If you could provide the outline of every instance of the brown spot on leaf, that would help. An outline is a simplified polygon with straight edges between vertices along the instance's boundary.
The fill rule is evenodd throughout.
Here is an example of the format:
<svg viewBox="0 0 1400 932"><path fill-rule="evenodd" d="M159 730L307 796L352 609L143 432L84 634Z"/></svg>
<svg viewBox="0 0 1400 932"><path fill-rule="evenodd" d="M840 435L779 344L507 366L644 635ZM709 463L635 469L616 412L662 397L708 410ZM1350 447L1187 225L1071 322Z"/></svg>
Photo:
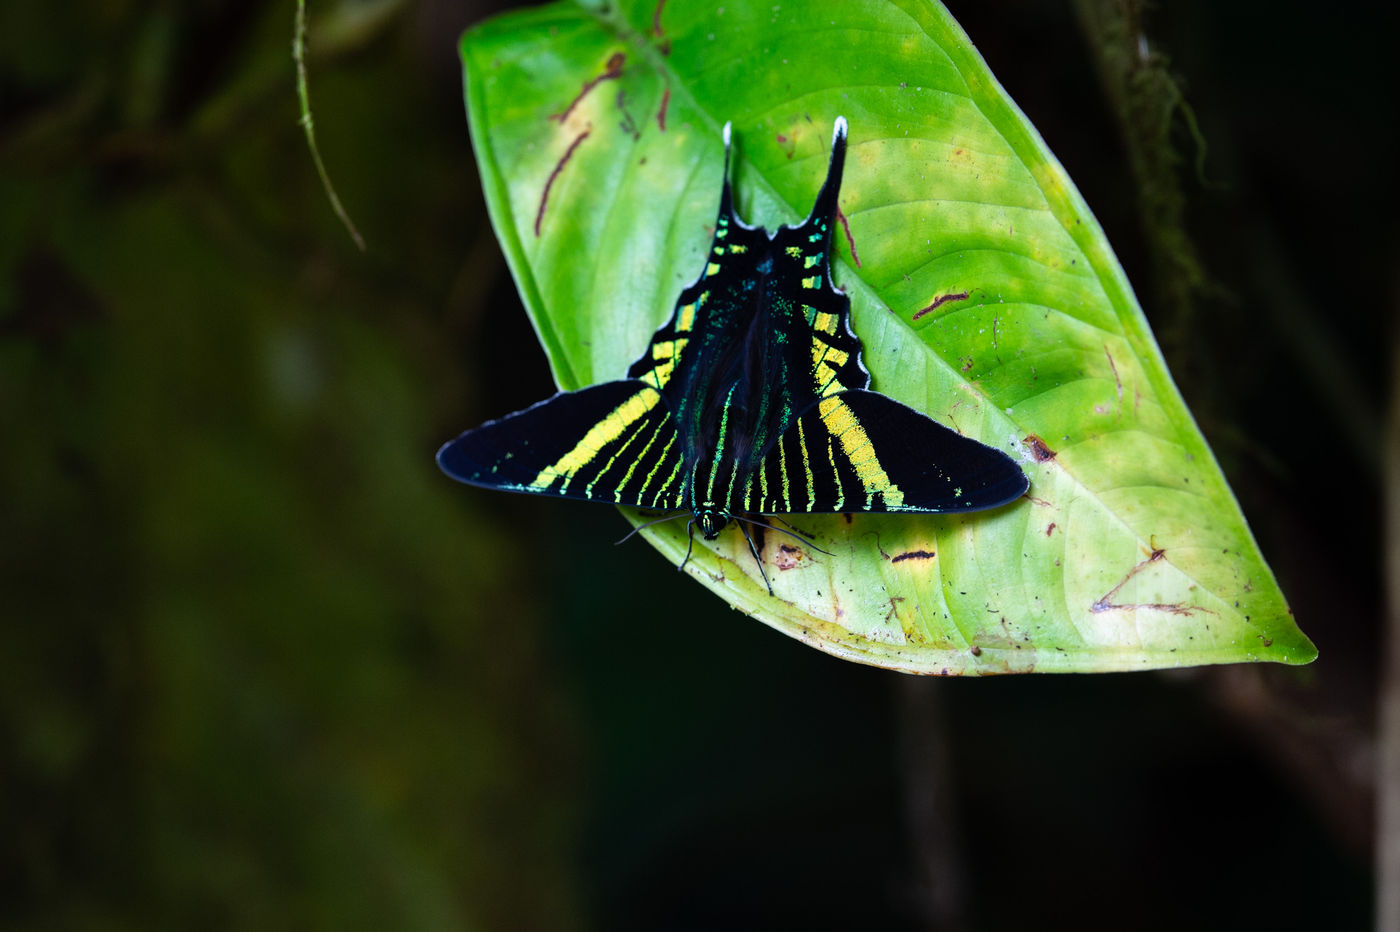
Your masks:
<svg viewBox="0 0 1400 932"><path fill-rule="evenodd" d="M1122 412L1123 390L1123 385L1113 357L1106 344L1104 350L1114 377L1117 397L1117 412L1120 417Z"/></svg>
<svg viewBox="0 0 1400 932"><path fill-rule="evenodd" d="M781 571L786 571L799 567L806 559L808 555L799 547L787 544L781 544L774 559L774 565Z"/></svg>
<svg viewBox="0 0 1400 932"><path fill-rule="evenodd" d="M661 22L662 13L667 0L658 0L653 12L651 32L654 38L665 40L665 34ZM663 54L669 53L669 41L666 40Z"/></svg>
<svg viewBox="0 0 1400 932"><path fill-rule="evenodd" d="M619 123L619 128L625 133L632 136L634 141L640 139L640 130L629 110L627 109L625 91L619 88L616 98L616 105L623 118Z"/></svg>
<svg viewBox="0 0 1400 932"><path fill-rule="evenodd" d="M932 559L936 557L936 552L925 550L912 550L893 556L890 560L891 563L896 563L912 559L917 559L921 560Z"/></svg>
<svg viewBox="0 0 1400 932"><path fill-rule="evenodd" d="M847 218L841 210L838 203L836 211L837 217L842 227L851 250L852 258L857 268L861 268L861 262L859 258L856 245L851 232Z"/></svg>
<svg viewBox="0 0 1400 932"><path fill-rule="evenodd" d="M965 291L937 296L932 303L918 311L912 316L911 320L917 320L936 309L945 303L957 300L965 300L969 298L970 292Z"/></svg>
<svg viewBox="0 0 1400 932"><path fill-rule="evenodd" d="M883 549L878 532L872 531L861 536L867 537L874 536L876 543L877 549L883 558L887 560L891 560L891 555Z"/></svg>
<svg viewBox="0 0 1400 932"><path fill-rule="evenodd" d="M1030 434L1023 440L1023 444L1029 449L1034 459L1038 462L1045 462L1054 459L1057 455L1038 435Z"/></svg>
<svg viewBox="0 0 1400 932"><path fill-rule="evenodd" d="M591 134L591 127L584 129L572 142L555 166L548 178L542 192L534 225L534 232L537 237L541 235L541 226L551 188L557 178L578 147Z"/></svg>
<svg viewBox="0 0 1400 932"><path fill-rule="evenodd" d="M608 59L604 71L597 76L584 83L580 91L564 110L559 113L551 115L550 119L563 124L572 112L587 95L600 83L621 77L626 55L622 52L616 52Z"/></svg>
<svg viewBox="0 0 1400 932"><path fill-rule="evenodd" d="M1199 612L1214 615L1214 611L1198 606L1180 603L1118 603L1113 600L1124 586L1136 575L1148 566L1165 558L1166 550L1154 548L1148 557L1131 568L1119 582L1103 596L1090 606L1090 611L1096 614L1119 610L1144 610L1157 611L1175 615L1189 615Z"/></svg>
<svg viewBox="0 0 1400 932"><path fill-rule="evenodd" d="M670 98L670 90L667 86L663 91L661 102L657 115L657 120L660 131L665 132L666 127L665 124L667 110Z"/></svg>

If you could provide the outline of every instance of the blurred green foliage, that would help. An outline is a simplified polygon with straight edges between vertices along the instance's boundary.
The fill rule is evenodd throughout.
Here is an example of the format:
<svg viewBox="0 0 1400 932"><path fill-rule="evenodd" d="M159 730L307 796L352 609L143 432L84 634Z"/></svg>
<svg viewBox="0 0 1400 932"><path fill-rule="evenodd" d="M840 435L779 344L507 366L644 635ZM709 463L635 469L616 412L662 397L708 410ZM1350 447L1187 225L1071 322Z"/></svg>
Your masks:
<svg viewBox="0 0 1400 932"><path fill-rule="evenodd" d="M431 459L470 377L456 351L476 296L453 282L475 273L489 284L499 272L472 256L485 237L456 86L436 87L430 69L415 66L409 30L361 34L355 68L312 75L329 151L375 244L362 258L337 228L311 172L292 91L289 7L282 4L69 3L66 16L32 3L4 6L5 166L0 195L0 414L7 438L0 464L4 638L0 659L5 916L46 916L64 926L503 927L566 928L575 898L564 865L576 757L556 692L542 671L531 597L515 538L446 487ZM504 897L528 873L532 897Z"/></svg>

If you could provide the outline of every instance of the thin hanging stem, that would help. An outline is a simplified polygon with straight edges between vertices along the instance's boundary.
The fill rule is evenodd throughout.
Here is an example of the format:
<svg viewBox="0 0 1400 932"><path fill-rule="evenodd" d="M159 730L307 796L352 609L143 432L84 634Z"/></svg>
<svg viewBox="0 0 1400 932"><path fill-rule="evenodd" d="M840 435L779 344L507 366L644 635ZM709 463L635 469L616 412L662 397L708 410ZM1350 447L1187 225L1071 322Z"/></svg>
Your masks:
<svg viewBox="0 0 1400 932"><path fill-rule="evenodd" d="M305 0L297 0L292 50L297 72L297 87L301 111L300 123L303 127L314 165L333 210L361 251L366 251L366 243L340 201L323 162L316 140L309 98L309 87L305 57L307 24Z"/></svg>

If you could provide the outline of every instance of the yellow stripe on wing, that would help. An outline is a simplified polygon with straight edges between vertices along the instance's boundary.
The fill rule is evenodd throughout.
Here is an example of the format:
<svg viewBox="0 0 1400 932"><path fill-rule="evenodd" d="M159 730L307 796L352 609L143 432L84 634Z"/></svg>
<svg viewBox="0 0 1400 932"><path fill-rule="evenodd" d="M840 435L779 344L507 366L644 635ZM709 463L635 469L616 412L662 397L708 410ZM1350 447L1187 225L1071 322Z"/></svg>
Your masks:
<svg viewBox="0 0 1400 932"><path fill-rule="evenodd" d="M897 508L903 505L903 493L892 481L878 460L871 440L854 413L839 396L828 396L819 401L819 413L828 430L838 441L848 461L854 469L866 492L866 508L871 507L876 493L880 494L886 507Z"/></svg>
<svg viewBox="0 0 1400 932"><path fill-rule="evenodd" d="M567 453L553 464L544 468L527 488L537 491L546 491L556 480L563 479L559 492L564 493L577 472L592 463L603 448L616 440L657 404L661 397L659 393L645 387L624 401L588 430L582 439Z"/></svg>

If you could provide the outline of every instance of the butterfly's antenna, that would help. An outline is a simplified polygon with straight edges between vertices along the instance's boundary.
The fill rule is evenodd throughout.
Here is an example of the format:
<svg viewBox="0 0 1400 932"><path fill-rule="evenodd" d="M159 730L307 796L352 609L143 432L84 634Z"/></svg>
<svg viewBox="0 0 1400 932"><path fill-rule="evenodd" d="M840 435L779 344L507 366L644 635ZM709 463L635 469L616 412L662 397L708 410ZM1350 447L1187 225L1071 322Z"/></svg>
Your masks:
<svg viewBox="0 0 1400 932"><path fill-rule="evenodd" d="M780 515L771 515L773 520L796 532L801 536L807 537L807 535L803 534L796 526L782 518Z"/></svg>
<svg viewBox="0 0 1400 932"><path fill-rule="evenodd" d="M832 552L817 546L812 539L794 530L789 530L749 517L745 517L738 520L757 525L787 535L805 543L813 549L824 554L834 556Z"/></svg>
<svg viewBox="0 0 1400 932"><path fill-rule="evenodd" d="M687 525L688 541L687 554L681 564L677 567L678 571L682 571L691 557L693 546L693 535L694 519L693 515Z"/></svg>
<svg viewBox="0 0 1400 932"><path fill-rule="evenodd" d="M683 511L674 514L651 520L641 525L635 527L622 538L615 542L615 545L619 545L625 542L642 530L658 524L684 517L689 513Z"/></svg>
<svg viewBox="0 0 1400 932"><path fill-rule="evenodd" d="M762 560L752 537L741 522L740 528L748 543L751 551L755 559L770 596L773 595L772 587L764 569ZM767 527L759 522L751 522Z"/></svg>

